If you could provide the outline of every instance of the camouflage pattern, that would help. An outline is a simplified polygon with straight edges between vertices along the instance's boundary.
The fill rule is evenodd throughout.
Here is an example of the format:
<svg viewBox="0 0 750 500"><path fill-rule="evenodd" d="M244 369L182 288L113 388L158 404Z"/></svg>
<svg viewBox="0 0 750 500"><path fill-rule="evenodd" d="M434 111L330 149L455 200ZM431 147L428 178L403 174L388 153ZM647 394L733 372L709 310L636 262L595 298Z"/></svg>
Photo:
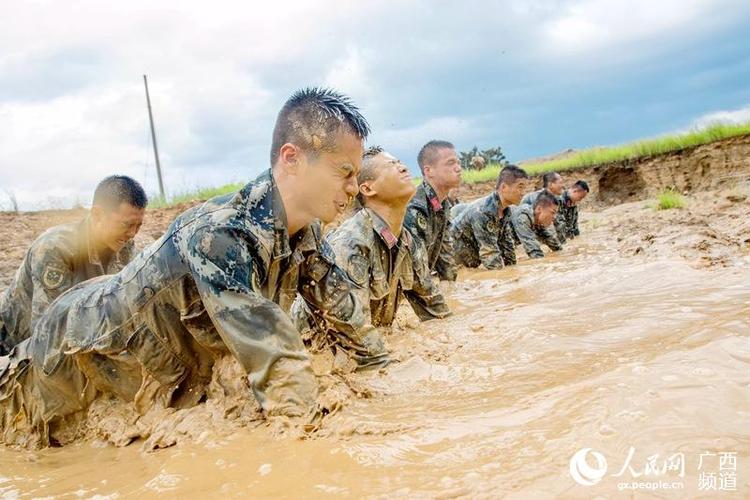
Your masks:
<svg viewBox="0 0 750 500"><path fill-rule="evenodd" d="M566 240L566 236L565 223L563 217L563 199L564 194L560 196L554 196L558 204L558 211L552 227L547 229L547 233L555 237L561 246ZM521 205L527 204L533 206L540 193L546 190L545 188L526 194L521 201Z"/></svg>
<svg viewBox="0 0 750 500"><path fill-rule="evenodd" d="M312 416L316 405L317 387L303 342L285 309L290 307L301 281L321 281L333 271L330 252L319 252L320 227L308 226L290 239L286 227L286 213L269 170L235 194L217 197L180 215L161 238L142 251L118 274L84 282L60 297L40 319L31 337L0 365L0 427L6 444L31 429L41 435L41 443L46 445L51 422L86 408L99 391L112 393L144 410L156 401L177 408L195 405L204 395L214 360L230 352L245 370L256 398L267 415ZM22 425L16 416L26 414Z"/></svg>
<svg viewBox="0 0 750 500"><path fill-rule="evenodd" d="M527 254L531 258L539 258L544 257L544 253L541 248L539 241L541 241L554 251L559 251L562 247L553 231L553 227L544 228L535 224L534 211L533 206L528 204L522 204L511 208L511 219L514 231L524 248Z"/></svg>
<svg viewBox="0 0 750 500"><path fill-rule="evenodd" d="M559 237L563 242L567 239L571 239L581 234L580 233L578 222L578 206L572 204L570 198L568 190L565 190L561 198L561 203L555 222L555 226Z"/></svg>
<svg viewBox="0 0 750 500"><path fill-rule="evenodd" d="M501 216L497 216L500 203L499 196L496 191L489 195L467 204L460 204L452 209L451 236L453 243L454 258L458 264L474 268L481 265L488 269L496 269L516 263L513 232L510 220L510 206L504 209Z"/></svg>
<svg viewBox="0 0 750 500"><path fill-rule="evenodd" d="M91 219L87 217L80 221L54 227L47 230L34 241L27 252L8 289L0 297L0 355L7 354L12 347L29 337L34 326L41 315L58 296L76 284L98 276L115 273L122 269L132 258L134 246L132 241L125 245L119 252L108 255L98 253L91 242Z"/></svg>
<svg viewBox="0 0 750 500"><path fill-rule="evenodd" d="M340 311L340 306L350 301L342 300L339 283L320 281L310 287L325 287L322 293L305 292L293 307L292 315L303 336L310 339L315 351L326 346L343 350L361 366L382 365L388 361L387 351L377 327L388 326L392 324L402 297L406 295L420 320L426 320L445 317L450 314L443 296L430 276L422 246L414 246L411 234L403 229L398 238L393 234L388 225L377 213L364 207L326 236L334 253L337 266L346 272L351 284L352 298L356 311L352 314ZM336 276L328 276L328 281Z"/></svg>
<svg viewBox="0 0 750 500"><path fill-rule="evenodd" d="M455 281L457 274L456 265L452 255L449 230L451 202L447 198L441 204L434 190L427 182L423 182L417 189L408 206L403 225L413 235L416 245L424 246L424 251L430 271L435 271L441 280Z"/></svg>

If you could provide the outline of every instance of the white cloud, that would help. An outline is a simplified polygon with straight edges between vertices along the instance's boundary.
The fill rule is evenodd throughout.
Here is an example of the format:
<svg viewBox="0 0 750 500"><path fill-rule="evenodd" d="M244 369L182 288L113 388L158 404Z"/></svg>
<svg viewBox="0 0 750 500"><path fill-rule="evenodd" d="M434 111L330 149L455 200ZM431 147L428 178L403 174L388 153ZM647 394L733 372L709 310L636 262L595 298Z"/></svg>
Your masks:
<svg viewBox="0 0 750 500"><path fill-rule="evenodd" d="M750 105L734 110L722 110L706 114L694 120L690 128L703 128L712 124L721 123L735 124L750 123Z"/></svg>

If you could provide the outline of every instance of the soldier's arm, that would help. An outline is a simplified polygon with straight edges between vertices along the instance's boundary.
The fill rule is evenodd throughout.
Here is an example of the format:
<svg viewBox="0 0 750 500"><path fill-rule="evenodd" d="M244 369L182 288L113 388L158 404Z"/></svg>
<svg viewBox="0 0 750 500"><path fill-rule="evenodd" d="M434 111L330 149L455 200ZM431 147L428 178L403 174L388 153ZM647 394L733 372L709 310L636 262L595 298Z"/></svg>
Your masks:
<svg viewBox="0 0 750 500"><path fill-rule="evenodd" d="M300 336L290 319L279 306L262 295L260 273L265 272L263 265L255 252L259 245L250 233L230 227L206 227L196 230L188 242L188 263L207 312L223 341L247 373L254 394L261 406L268 415L309 416L315 409L317 394L317 384L311 369L309 358Z"/></svg>
<svg viewBox="0 0 750 500"><path fill-rule="evenodd" d="M380 332L371 323L369 287L370 272L369 259L369 248L361 242L347 238L334 238L331 246L328 242L321 242L321 253L307 265L304 271L303 284L300 289L300 295L304 299L311 314L311 328L323 334L334 334L337 340L361 366L368 366L382 364L387 361L387 352Z"/></svg>
<svg viewBox="0 0 750 500"><path fill-rule="evenodd" d="M560 209L555 218L554 223L554 227L557 238L560 244L564 244L566 240L567 227L567 218L562 209Z"/></svg>
<svg viewBox="0 0 750 500"><path fill-rule="evenodd" d="M412 265L413 279L412 290L404 290L404 294L419 318L423 321L439 318L443 318L451 314L444 298L428 267L426 249L421 242L413 241L409 252Z"/></svg>
<svg viewBox="0 0 750 500"><path fill-rule="evenodd" d="M514 231L523 246L527 254L531 258L541 258L545 256L538 242L537 237L533 230L531 218L524 213L520 211L514 211L512 215L511 214Z"/></svg>
<svg viewBox="0 0 750 500"><path fill-rule="evenodd" d="M571 220L569 224L570 229L569 229L571 236L576 236L580 235L579 227L578 222L578 215L579 211L577 206L575 206L572 211L571 216Z"/></svg>
<svg viewBox="0 0 750 500"><path fill-rule="evenodd" d="M498 242L498 234L493 231L489 231L487 227L487 218L480 215L472 217L471 224L473 233L479 248L479 257L482 264L486 269L495 269L502 268L504 265L500 248Z"/></svg>
<svg viewBox="0 0 750 500"><path fill-rule="evenodd" d="M500 242L501 253L504 263L507 266L517 264L515 249L516 243L516 236L511 222L507 220L507 224L503 227L503 231Z"/></svg>
<svg viewBox="0 0 750 500"><path fill-rule="evenodd" d="M440 251L436 261L435 270L440 278L447 281L455 281L457 278L457 266L453 254L452 247L452 243L450 235L450 221L448 224L443 234L440 244Z"/></svg>
<svg viewBox="0 0 750 500"><path fill-rule="evenodd" d="M56 298L75 284L71 261L70 251L57 242L51 241L41 243L32 251L31 260L31 273L33 288L33 293L32 297L29 336L33 331L34 327L40 317L48 307Z"/></svg>
<svg viewBox="0 0 750 500"><path fill-rule="evenodd" d="M551 250L556 251L560 251L562 247L555 228L553 224L548 227L539 229L537 233L540 240L548 246Z"/></svg>

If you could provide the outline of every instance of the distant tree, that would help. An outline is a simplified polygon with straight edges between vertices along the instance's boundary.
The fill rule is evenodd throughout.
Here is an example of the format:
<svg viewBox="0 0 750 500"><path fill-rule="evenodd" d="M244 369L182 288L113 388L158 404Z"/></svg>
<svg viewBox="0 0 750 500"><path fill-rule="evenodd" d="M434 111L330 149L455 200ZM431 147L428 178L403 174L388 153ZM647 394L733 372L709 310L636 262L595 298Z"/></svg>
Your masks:
<svg viewBox="0 0 750 500"><path fill-rule="evenodd" d="M500 146L480 151L477 146L475 146L468 151L459 151L459 159L463 169L474 169L475 167L482 168L481 163L476 161L472 162L473 159L478 156L484 159L484 164L496 163L503 164L507 163L506 158Z"/></svg>

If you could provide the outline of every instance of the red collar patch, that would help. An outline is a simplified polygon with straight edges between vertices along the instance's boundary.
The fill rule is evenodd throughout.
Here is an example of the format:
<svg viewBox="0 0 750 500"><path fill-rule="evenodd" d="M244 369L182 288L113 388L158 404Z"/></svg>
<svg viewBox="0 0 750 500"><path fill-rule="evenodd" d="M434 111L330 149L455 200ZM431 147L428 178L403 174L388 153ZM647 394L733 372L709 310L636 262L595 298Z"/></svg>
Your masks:
<svg viewBox="0 0 750 500"><path fill-rule="evenodd" d="M380 230L380 234L386 242L390 249L397 244L397 239L390 229L384 227Z"/></svg>
<svg viewBox="0 0 750 500"><path fill-rule="evenodd" d="M438 211L442 210L442 206L438 199L436 197L432 197L430 198L429 199L430 203L434 211Z"/></svg>

